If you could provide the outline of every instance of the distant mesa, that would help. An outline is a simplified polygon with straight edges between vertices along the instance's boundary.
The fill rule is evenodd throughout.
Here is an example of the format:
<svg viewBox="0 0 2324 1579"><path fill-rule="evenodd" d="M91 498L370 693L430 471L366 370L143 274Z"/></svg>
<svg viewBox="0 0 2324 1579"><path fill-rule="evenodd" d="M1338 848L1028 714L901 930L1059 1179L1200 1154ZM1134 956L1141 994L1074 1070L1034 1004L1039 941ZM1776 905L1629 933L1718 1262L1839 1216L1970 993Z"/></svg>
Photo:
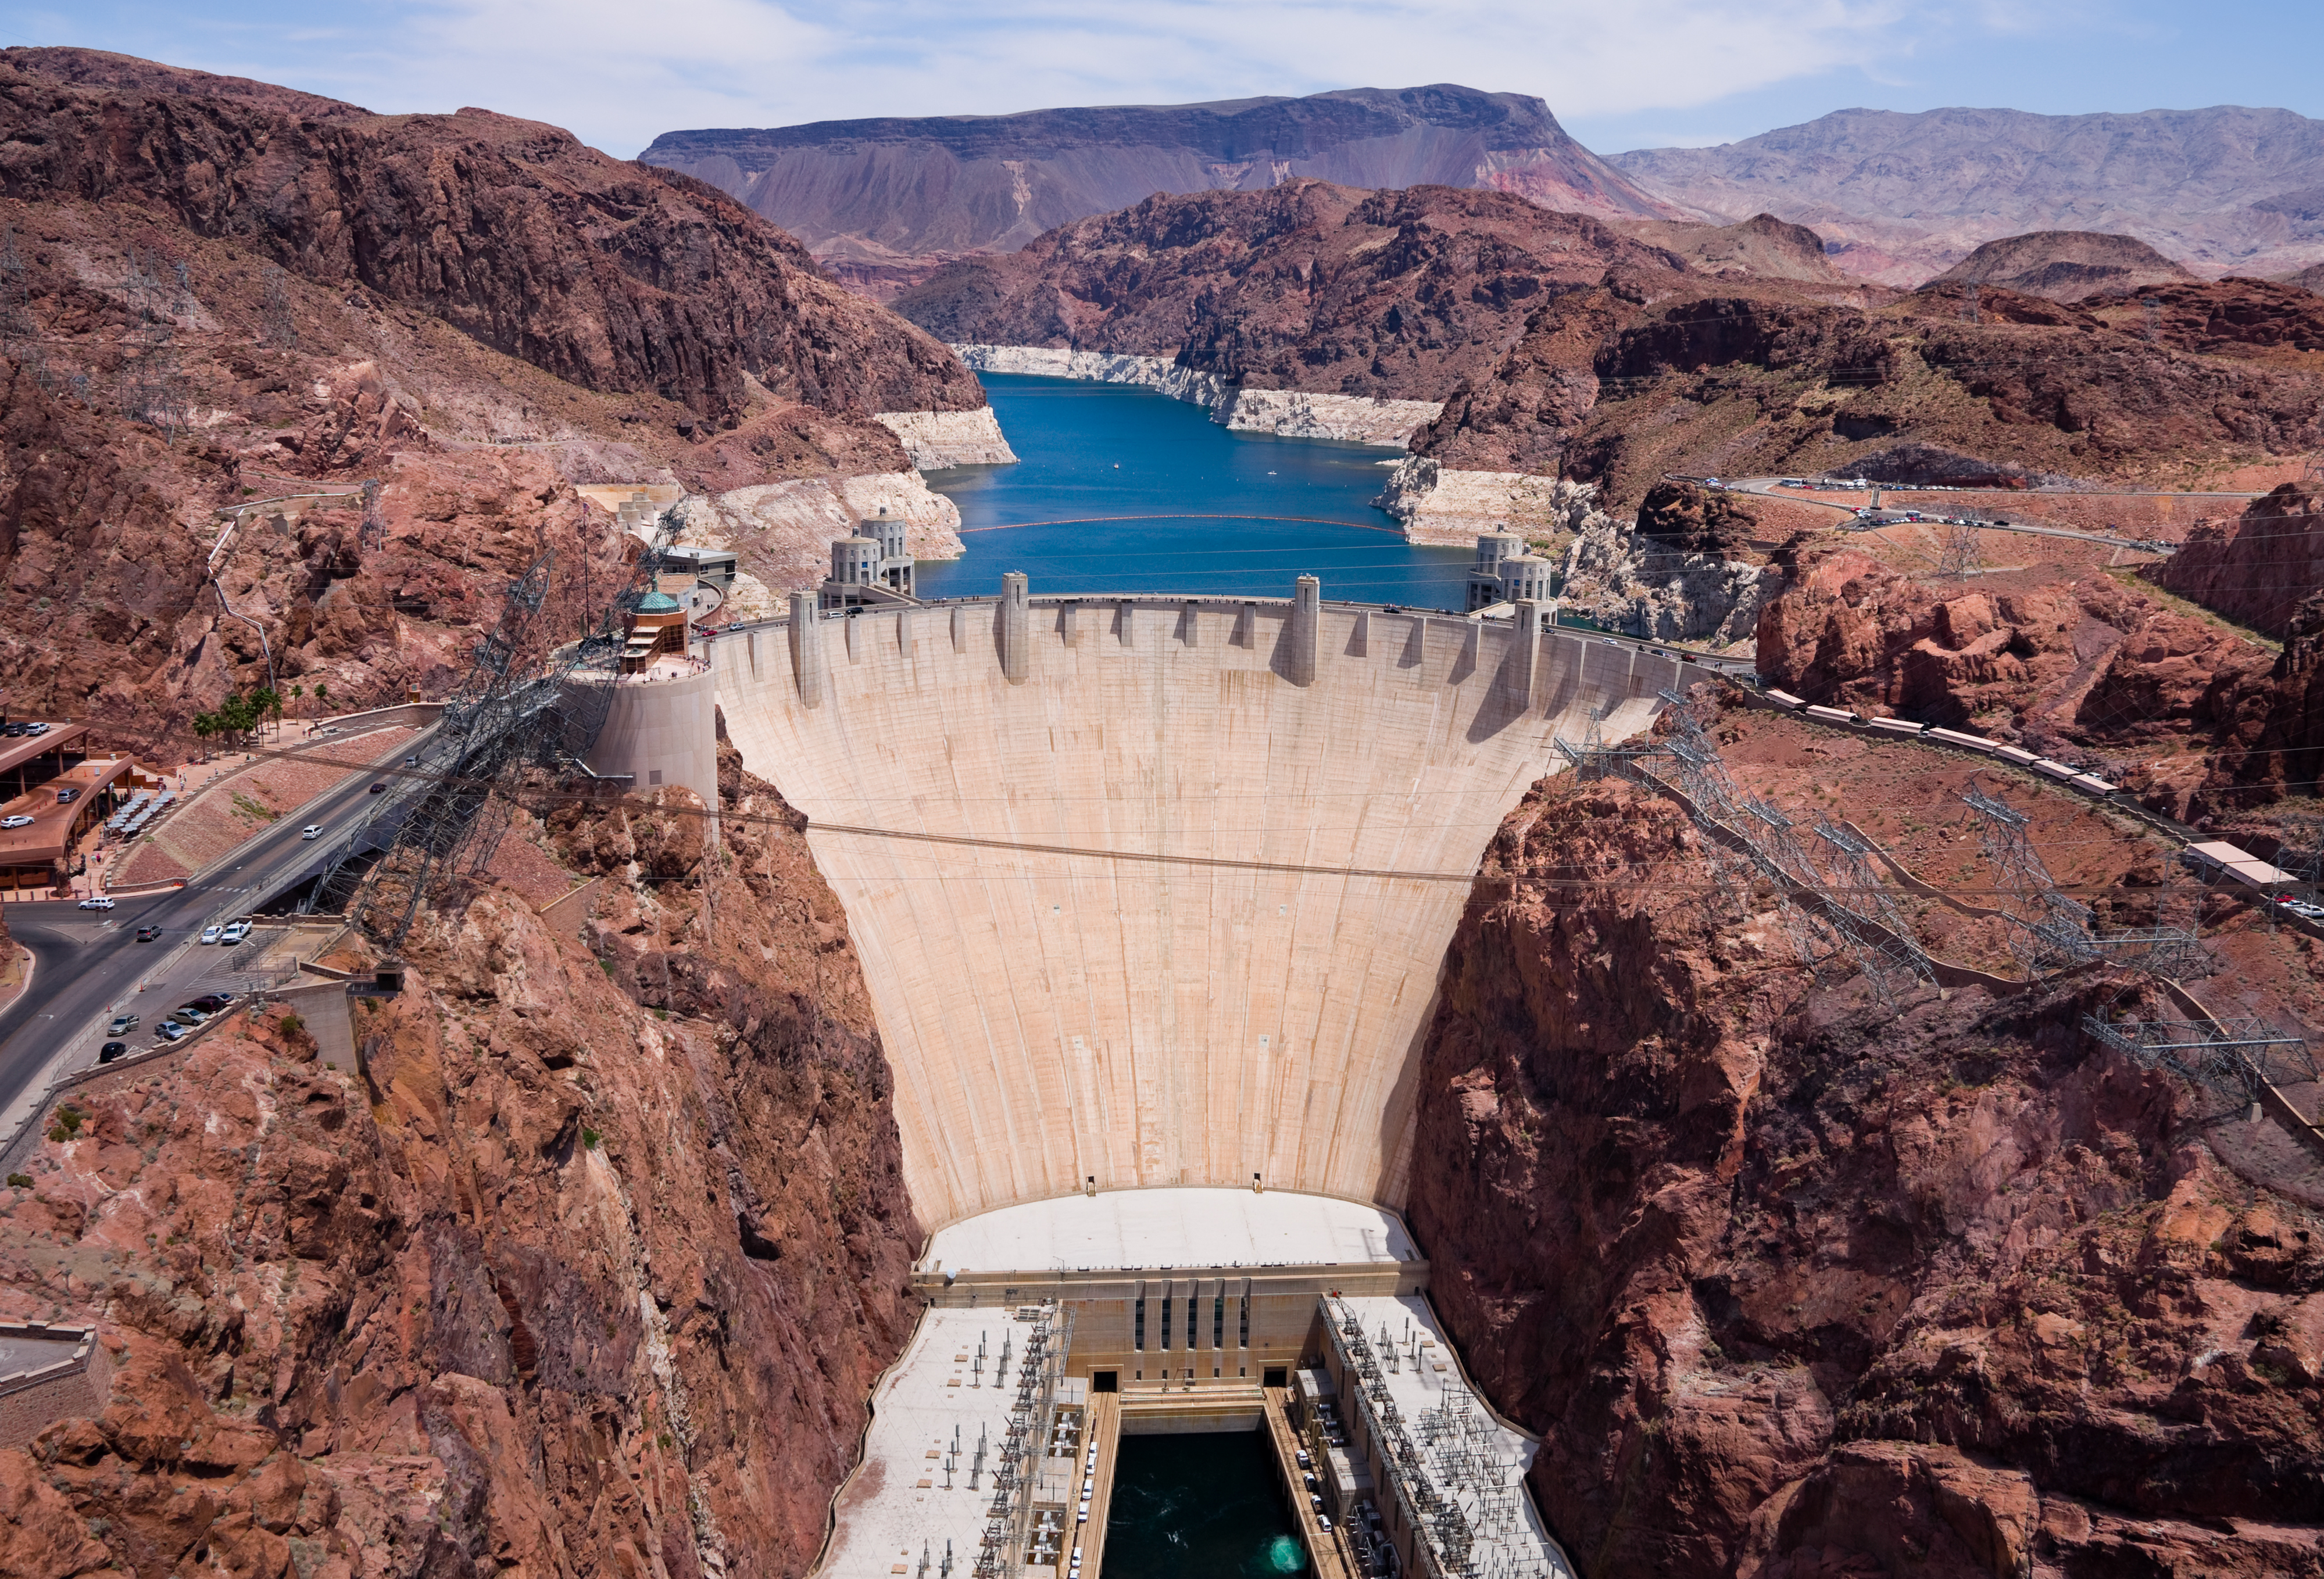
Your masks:
<svg viewBox="0 0 2324 1579"><path fill-rule="evenodd" d="M1268 97L1170 106L1060 108L996 116L890 117L766 129L677 131L658 137L640 159L691 174L734 196L793 234L844 278L882 297L926 277L935 262L975 252L1010 252L1046 232L1086 216L1126 208L1154 194L1261 189L1302 178L1372 190L1430 184L1511 191L1546 207L1608 217L1685 219L1683 210L1652 197L1567 135L1541 98L1442 84L1405 89L1350 88L1300 98Z"/></svg>
<svg viewBox="0 0 2324 1579"><path fill-rule="evenodd" d="M2044 231L1988 242L1930 283L1997 287L2061 303L2073 303L2098 296L2126 294L2143 286L2194 281L2197 277L2135 237L2088 232Z"/></svg>

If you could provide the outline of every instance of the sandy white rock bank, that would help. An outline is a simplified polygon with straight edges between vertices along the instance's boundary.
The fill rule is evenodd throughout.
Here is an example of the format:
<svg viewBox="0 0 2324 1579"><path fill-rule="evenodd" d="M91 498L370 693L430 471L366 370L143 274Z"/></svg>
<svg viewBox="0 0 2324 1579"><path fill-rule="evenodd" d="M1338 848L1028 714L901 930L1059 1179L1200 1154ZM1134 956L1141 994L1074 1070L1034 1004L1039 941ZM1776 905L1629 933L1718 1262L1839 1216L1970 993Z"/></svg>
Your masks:
<svg viewBox="0 0 2324 1579"><path fill-rule="evenodd" d="M973 371L1084 380L1145 387L1208 409L1213 420L1234 430L1268 432L1287 436L1334 439L1402 449L1415 430L1441 414L1441 403L1290 390L1246 389L1165 358L1039 347L960 344L951 347Z"/></svg>

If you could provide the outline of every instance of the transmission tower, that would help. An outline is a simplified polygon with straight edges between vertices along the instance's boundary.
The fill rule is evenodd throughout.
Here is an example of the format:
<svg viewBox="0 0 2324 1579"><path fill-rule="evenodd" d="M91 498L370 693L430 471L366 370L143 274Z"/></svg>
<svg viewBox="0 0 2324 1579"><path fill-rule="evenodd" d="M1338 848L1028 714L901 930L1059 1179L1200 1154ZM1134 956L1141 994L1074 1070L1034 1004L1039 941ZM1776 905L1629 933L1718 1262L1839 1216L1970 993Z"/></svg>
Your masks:
<svg viewBox="0 0 2324 1579"><path fill-rule="evenodd" d="M1975 528L1964 519L1956 518L1948 524L1941 547L1938 573L1939 578L1960 581L1982 573L1981 556Z"/></svg>
<svg viewBox="0 0 2324 1579"><path fill-rule="evenodd" d="M2086 1033L2149 1068L2163 1067L2240 1103L2261 1101L2268 1087L2317 1080L2319 1069L2304 1038L2275 1033L2258 1018L2210 1021L2107 1019L2086 1014L2081 1024Z"/></svg>
<svg viewBox="0 0 2324 1579"><path fill-rule="evenodd" d="M1973 782L1963 791L1963 799L1978 815L1979 837L2001 894L2012 900L2018 913L2012 918L2011 948L2031 976L2067 968L2098 957L2090 932L2091 910L2061 894L2027 837L2028 818L1997 798L1985 794Z"/></svg>
<svg viewBox="0 0 2324 1579"><path fill-rule="evenodd" d="M385 522L382 497L383 484L380 479L370 479L363 482L363 519L359 537L360 546L365 552L375 552L384 547Z"/></svg>
<svg viewBox="0 0 2324 1579"><path fill-rule="evenodd" d="M0 225L0 353L32 373L44 389L52 383L39 334L30 308L28 271L15 245L12 226Z"/></svg>
<svg viewBox="0 0 2324 1579"><path fill-rule="evenodd" d="M119 409L125 418L152 423L171 440L184 415L184 394L174 339L177 315L186 286L182 266L177 271L178 292L171 292L140 252L131 252L124 278L124 293L131 321L119 381Z"/></svg>
<svg viewBox="0 0 2324 1579"><path fill-rule="evenodd" d="M554 553L545 549L506 591L500 620L476 644L467 678L444 709L429 772L401 779L395 791L378 801L362 824L336 847L304 906L309 912L340 909L392 950L401 943L430 891L447 891L453 879L482 877L509 825L509 791L528 769L576 772L593 748L609 710L626 630L626 614L655 584L665 545L659 536L588 634L535 662L525 661L550 583Z"/></svg>
<svg viewBox="0 0 2324 1579"><path fill-rule="evenodd" d="M262 344L279 349L294 349L298 343L297 331L289 298L285 271L278 265L271 262L266 265L263 280L260 339Z"/></svg>

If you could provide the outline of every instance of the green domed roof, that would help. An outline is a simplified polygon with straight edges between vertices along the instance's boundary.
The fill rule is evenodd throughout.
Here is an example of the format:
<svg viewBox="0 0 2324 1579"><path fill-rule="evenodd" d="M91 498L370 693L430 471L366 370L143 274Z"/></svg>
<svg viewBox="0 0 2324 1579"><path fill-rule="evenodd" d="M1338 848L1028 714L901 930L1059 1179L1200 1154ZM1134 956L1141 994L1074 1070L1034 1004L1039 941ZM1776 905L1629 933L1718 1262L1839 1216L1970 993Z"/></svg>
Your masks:
<svg viewBox="0 0 2324 1579"><path fill-rule="evenodd" d="M659 591L647 593L637 604L637 612L650 614L679 611L680 604L673 596Z"/></svg>

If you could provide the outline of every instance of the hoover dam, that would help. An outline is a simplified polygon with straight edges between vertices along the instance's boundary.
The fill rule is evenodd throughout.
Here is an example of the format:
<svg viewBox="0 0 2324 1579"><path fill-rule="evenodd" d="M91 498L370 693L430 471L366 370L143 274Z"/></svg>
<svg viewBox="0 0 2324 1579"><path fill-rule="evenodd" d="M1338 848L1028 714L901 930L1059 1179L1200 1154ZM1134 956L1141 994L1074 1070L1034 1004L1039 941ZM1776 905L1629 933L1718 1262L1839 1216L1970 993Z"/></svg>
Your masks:
<svg viewBox="0 0 2324 1579"><path fill-rule="evenodd" d="M1559 763L1555 740L1641 730L1688 666L1638 646L1549 628L1529 601L1493 619L1325 601L1313 576L1289 599L1036 596L1013 574L1000 598L830 610L798 593L788 619L730 629L707 644L718 705L742 760L806 815L814 858L846 908L891 1069L908 1189L930 1237L914 1281L930 1306L905 1356L876 1391L863 1466L841 1495L820 1573L872 1574L979 1549L978 1573L1096 1574L1111 1440L1120 1432L1267 1428L1281 1437L1285 1474L1321 1571L1379 1572L1570 1574L1520 1484L1531 1444L1468 1388L1425 1304L1426 1262L1397 1216L1413 1163L1414 1086L1440 970L1488 839L1528 787ZM1394 1423L1431 1410L1474 1449L1407 1485ZM1461 1556L1443 1545L1430 1485L1477 1476ZM1304 1439L1330 1481L1291 1466Z"/></svg>
<svg viewBox="0 0 2324 1579"><path fill-rule="evenodd" d="M1647 722L1679 666L1625 646L1445 616L1322 603L1311 585L1306 601L1019 598L746 629L716 642L717 699L742 759L807 815L816 861L846 905L898 1084L908 1185L927 1225L1086 1189L1258 1183L1395 1207L1404 1199L1412 1055L1481 849L1504 815L1554 760L1554 737L1628 733Z"/></svg>

